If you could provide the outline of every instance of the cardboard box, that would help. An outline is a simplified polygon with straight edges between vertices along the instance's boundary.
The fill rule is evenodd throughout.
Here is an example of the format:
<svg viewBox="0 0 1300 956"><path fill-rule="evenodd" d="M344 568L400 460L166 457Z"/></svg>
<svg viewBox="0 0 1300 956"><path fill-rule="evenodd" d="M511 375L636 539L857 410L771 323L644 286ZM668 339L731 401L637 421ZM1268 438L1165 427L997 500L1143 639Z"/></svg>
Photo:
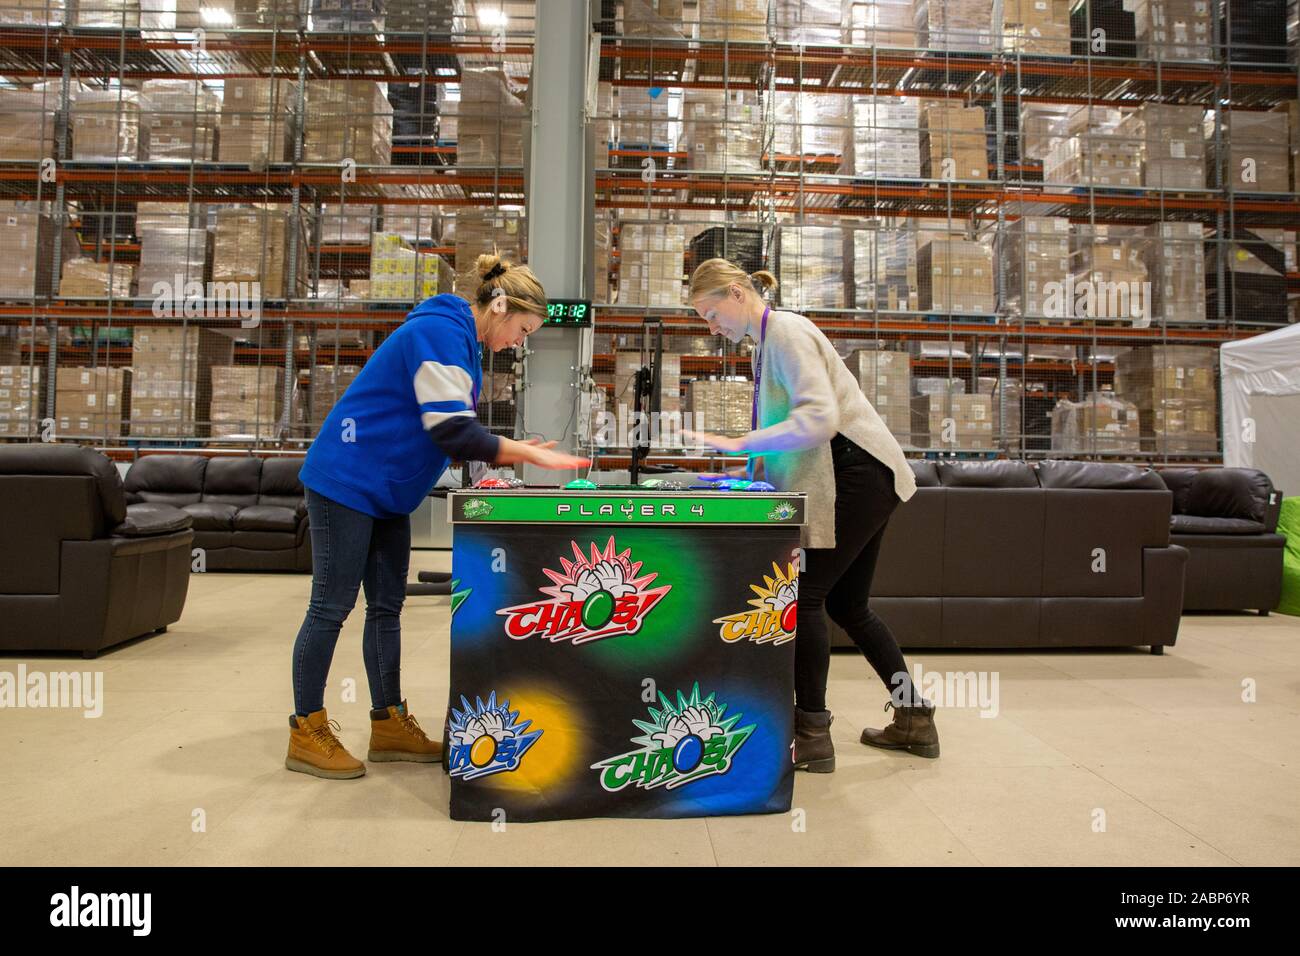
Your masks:
<svg viewBox="0 0 1300 956"><path fill-rule="evenodd" d="M867 399L871 403L893 435L902 442L910 443L912 439L911 416L911 355L906 352L859 349L850 353L845 360Z"/></svg>
<svg viewBox="0 0 1300 956"><path fill-rule="evenodd" d="M476 292L481 280L475 270L476 257L485 254L496 254L516 265L525 261L524 245L526 229L522 216L518 213L462 208L444 221L444 231L448 226L454 231L451 239L455 249L456 274L454 278L454 290L456 294L468 297Z"/></svg>
<svg viewBox="0 0 1300 956"><path fill-rule="evenodd" d="M521 166L523 162L523 132L528 115L521 96L517 94L504 72L498 69L464 69L461 76L460 98L457 110L458 131L456 138L457 164L464 166Z"/></svg>
<svg viewBox="0 0 1300 956"><path fill-rule="evenodd" d="M914 230L903 228L886 230L856 229L851 231L851 240L845 245L845 259L852 267L852 308L886 311L915 311L919 305L916 234Z"/></svg>
<svg viewBox="0 0 1300 956"><path fill-rule="evenodd" d="M1224 182L1224 188L1230 188L1235 192L1286 193L1290 188L1290 126L1287 113L1224 110L1221 114ZM1207 171L1216 169L1215 143L1212 129L1207 129L1206 157Z"/></svg>
<svg viewBox="0 0 1300 956"><path fill-rule="evenodd" d="M837 46L844 42L845 25L845 13L843 0L771 0L772 11L773 37L777 42L810 45Z"/></svg>
<svg viewBox="0 0 1300 956"><path fill-rule="evenodd" d="M1141 429L1137 407L1106 391L1088 393L1086 401L1078 403L1060 399L1052 412L1052 449L1054 453L1077 454L1110 453L1137 453L1141 451Z"/></svg>
<svg viewBox="0 0 1300 956"><path fill-rule="evenodd" d="M782 306L796 311L815 309L842 309L846 307L850 271L845 269L843 258L847 234L844 228L829 226L781 226L778 232L776 250L777 293Z"/></svg>
<svg viewBox="0 0 1300 956"><path fill-rule="evenodd" d="M297 276L290 277L286 274L290 223L289 211L279 206L224 207L217 212L212 261L212 282L260 283L262 298L277 299L302 295L305 289L306 234L299 220Z"/></svg>
<svg viewBox="0 0 1300 956"><path fill-rule="evenodd" d="M912 0L851 0L847 9L847 42L856 47L892 47L912 50L917 48L915 22Z"/></svg>
<svg viewBox="0 0 1300 956"><path fill-rule="evenodd" d="M192 323L155 326L137 326L133 333L130 423L130 434L134 437L208 437L212 388L211 368L215 365L231 365L233 357L233 339Z"/></svg>
<svg viewBox="0 0 1300 956"><path fill-rule="evenodd" d="M773 151L779 155L818 157L820 163L825 163L828 157L842 156L846 134L850 128L850 99L840 94L776 91L774 95L774 116ZM836 172L839 168L832 166L827 172Z"/></svg>
<svg viewBox="0 0 1300 956"><path fill-rule="evenodd" d="M104 162L134 162L138 159L139 95L135 90L122 88L109 90L85 89L77 91L71 105L71 130L73 159Z"/></svg>
<svg viewBox="0 0 1300 956"><path fill-rule="evenodd" d="M1215 60L1214 36L1217 5L1205 0L1132 0L1138 59L1157 62L1180 61L1194 61L1203 62Z"/></svg>
<svg viewBox="0 0 1300 956"><path fill-rule="evenodd" d="M921 310L991 314L995 307L991 248L982 242L951 236L939 236L920 246L917 259L919 306Z"/></svg>
<svg viewBox="0 0 1300 956"><path fill-rule="evenodd" d="M981 107L966 107L954 102L928 102L921 114L921 132L920 143L922 162L922 175L927 178L949 180L988 180L988 159L984 112Z"/></svg>
<svg viewBox="0 0 1300 956"><path fill-rule="evenodd" d="M51 295L55 290L58 278L53 271L56 242L61 244L60 257L65 262L80 255L80 249L76 237L69 227L57 228L51 215L51 203L8 200L0 202L0 246L5 254L0 257L0 298L19 300Z"/></svg>
<svg viewBox="0 0 1300 956"><path fill-rule="evenodd" d="M1202 107L1151 103L1144 103L1122 121L1118 129L1119 135L1138 143L1142 184L1148 187L1175 190L1204 188L1206 177L1204 126L1205 111Z"/></svg>
<svg viewBox="0 0 1300 956"><path fill-rule="evenodd" d="M135 273L135 266L127 262L98 262L88 258L75 258L63 263L63 272L59 289L59 296L69 298L131 298L133 290Z"/></svg>
<svg viewBox="0 0 1300 956"><path fill-rule="evenodd" d="M60 104L53 92L16 89L0 89L0 160L38 161L58 157L55 137L55 111ZM1 23L6 14L0 14Z"/></svg>
<svg viewBox="0 0 1300 956"><path fill-rule="evenodd" d="M233 435L266 435L278 430L283 408L284 390L284 369L272 366L212 366L211 371L213 390L210 414L212 438L227 437Z"/></svg>
<svg viewBox="0 0 1300 956"><path fill-rule="evenodd" d="M757 172L761 170L762 122L758 95L752 91L686 90L683 95L683 128L682 145L688 153L687 163L692 170L718 172Z"/></svg>
<svg viewBox="0 0 1300 956"><path fill-rule="evenodd" d="M161 293L169 295L173 301L186 295L184 286L191 281L202 283L207 282L212 236L205 228L165 227L149 224L141 228L137 217L137 227L141 248L137 281L138 295L142 298L153 298ZM163 288L156 291L155 287L161 283Z"/></svg>
<svg viewBox="0 0 1300 956"><path fill-rule="evenodd" d="M905 97L854 97L851 108L851 127L845 132L844 165L853 175L866 178L917 179L921 177L920 120L920 103L918 99Z"/></svg>
<svg viewBox="0 0 1300 956"><path fill-rule="evenodd" d="M995 19L994 12L996 8L983 0L917 0L914 7L918 46L934 50L992 53L995 49L1003 26L1001 16Z"/></svg>
<svg viewBox="0 0 1300 956"><path fill-rule="evenodd" d="M361 371L361 367L353 365L316 365L311 371L309 387L309 400L307 404L311 427L311 434L315 435L332 408Z"/></svg>
<svg viewBox="0 0 1300 956"><path fill-rule="evenodd" d="M1067 218L1025 216L1007 224L1001 236L998 257L999 267L1004 270L1007 306L1025 316L1057 318L1069 317L1064 307L1064 292L1070 272L1070 224Z"/></svg>
<svg viewBox="0 0 1300 956"><path fill-rule="evenodd" d="M0 437L33 438L41 435L44 410L43 368L30 364L0 365Z"/></svg>
<svg viewBox="0 0 1300 956"><path fill-rule="evenodd" d="M121 436L124 422L129 414L131 393L132 370L128 368L99 367L62 367L57 369L55 402L56 408L55 433L59 438L84 437L112 438Z"/></svg>
<svg viewBox="0 0 1300 956"><path fill-rule="evenodd" d="M225 82L220 121L219 157L222 163L248 164L251 169L262 170L270 164L291 161L294 136L293 119L297 96L297 84L291 81L262 78L229 78Z"/></svg>
<svg viewBox="0 0 1300 956"><path fill-rule="evenodd" d="M991 399L986 395L920 395L912 397L912 421L913 443L919 448L940 448L950 450L981 450L994 448L993 421Z"/></svg>
<svg viewBox="0 0 1300 956"><path fill-rule="evenodd" d="M754 385L751 381L736 379L711 379L692 380L686 386L686 399L687 411L691 414L693 429L731 436L746 434L751 430Z"/></svg>
<svg viewBox="0 0 1300 956"><path fill-rule="evenodd" d="M618 304L658 306L681 306L683 294L685 237L683 227L677 224L657 222L645 223L623 222L620 233L620 260Z"/></svg>
<svg viewBox="0 0 1300 956"><path fill-rule="evenodd" d="M1070 12L1071 0L1004 0L1003 49L1012 52L1047 55L1070 55Z"/></svg>
<svg viewBox="0 0 1300 956"><path fill-rule="evenodd" d="M767 24L768 16L768 0L699 0L699 36L701 40L726 40L738 42L766 42L768 38Z"/></svg>
<svg viewBox="0 0 1300 956"><path fill-rule="evenodd" d="M1163 222L1147 227L1151 238L1146 247L1146 265L1152 292L1152 322L1204 322L1206 317L1206 283L1203 228L1199 223Z"/></svg>
<svg viewBox="0 0 1300 956"><path fill-rule="evenodd" d="M306 86L303 154L305 162L338 163L350 160L359 165L388 165L391 161L392 125L392 108L380 84L369 80L329 79L309 81Z"/></svg>
<svg viewBox="0 0 1300 956"><path fill-rule="evenodd" d="M151 161L169 160L189 162L212 161L215 157L217 133L220 119L220 100L204 83L187 80L148 80L142 84L139 102L140 142L140 156Z"/></svg>
<svg viewBox="0 0 1300 956"><path fill-rule="evenodd" d="M400 236L394 233L375 232L371 240L369 298L376 299L419 301L446 292L452 292L455 277L451 266L440 255L417 251Z"/></svg>

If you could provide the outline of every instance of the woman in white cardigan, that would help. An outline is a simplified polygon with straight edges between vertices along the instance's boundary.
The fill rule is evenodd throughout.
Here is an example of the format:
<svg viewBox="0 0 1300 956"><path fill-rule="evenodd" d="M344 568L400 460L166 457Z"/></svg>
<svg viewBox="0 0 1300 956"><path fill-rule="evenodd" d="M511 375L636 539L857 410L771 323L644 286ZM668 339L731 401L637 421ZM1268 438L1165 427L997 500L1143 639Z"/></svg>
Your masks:
<svg viewBox="0 0 1300 956"><path fill-rule="evenodd" d="M895 636L868 605L869 589L884 532L893 509L916 491L914 476L902 450L826 336L805 316L769 308L764 295L777 285L768 271L750 275L729 261L715 258L702 263L691 276L690 301L697 313L708 322L710 331L738 344L747 335L756 343L753 361L755 394L750 433L736 438L697 433L694 439L724 452L749 452L751 468L760 460L765 479L779 489L807 494L807 523L804 530L805 562L800 574L796 650L796 767L815 772L833 772L835 761L829 730L831 718L825 702L830 646L827 613L848 633L890 691L894 722L883 730L864 729L862 743L937 758L939 747L932 706L915 689Z"/></svg>

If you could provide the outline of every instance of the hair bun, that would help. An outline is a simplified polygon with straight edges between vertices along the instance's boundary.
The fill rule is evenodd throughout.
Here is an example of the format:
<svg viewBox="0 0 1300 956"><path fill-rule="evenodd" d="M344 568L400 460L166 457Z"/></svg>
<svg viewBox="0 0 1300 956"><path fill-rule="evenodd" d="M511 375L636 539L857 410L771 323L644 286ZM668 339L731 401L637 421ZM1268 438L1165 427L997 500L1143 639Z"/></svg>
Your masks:
<svg viewBox="0 0 1300 956"><path fill-rule="evenodd" d="M483 281L490 281L499 277L505 273L509 267L506 261L498 255L490 254L481 254L476 261L476 270Z"/></svg>

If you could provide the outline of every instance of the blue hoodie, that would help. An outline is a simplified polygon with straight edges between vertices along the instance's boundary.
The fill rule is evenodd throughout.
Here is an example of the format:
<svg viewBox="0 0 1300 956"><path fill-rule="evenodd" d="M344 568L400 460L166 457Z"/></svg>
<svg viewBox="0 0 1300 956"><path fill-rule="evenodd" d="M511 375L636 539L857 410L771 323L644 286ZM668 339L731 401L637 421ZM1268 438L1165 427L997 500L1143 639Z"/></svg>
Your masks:
<svg viewBox="0 0 1300 956"><path fill-rule="evenodd" d="M423 301L375 352L324 420L299 473L304 486L348 507L380 519L408 515L416 509L452 459L492 461L498 454L499 440L478 422L476 407L482 378L480 350L471 307L464 299L446 293Z"/></svg>

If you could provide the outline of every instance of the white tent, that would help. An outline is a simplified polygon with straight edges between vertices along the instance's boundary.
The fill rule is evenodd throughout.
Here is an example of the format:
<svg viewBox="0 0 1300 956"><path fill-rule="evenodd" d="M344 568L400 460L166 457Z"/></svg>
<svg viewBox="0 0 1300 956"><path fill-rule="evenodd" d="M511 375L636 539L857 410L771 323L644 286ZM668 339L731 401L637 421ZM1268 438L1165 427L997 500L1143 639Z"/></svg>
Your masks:
<svg viewBox="0 0 1300 956"><path fill-rule="evenodd" d="M1223 344L1220 351L1222 387L1222 428L1225 466L1258 468L1268 474L1276 488L1286 493L1300 495L1300 325L1293 325L1272 332Z"/></svg>

